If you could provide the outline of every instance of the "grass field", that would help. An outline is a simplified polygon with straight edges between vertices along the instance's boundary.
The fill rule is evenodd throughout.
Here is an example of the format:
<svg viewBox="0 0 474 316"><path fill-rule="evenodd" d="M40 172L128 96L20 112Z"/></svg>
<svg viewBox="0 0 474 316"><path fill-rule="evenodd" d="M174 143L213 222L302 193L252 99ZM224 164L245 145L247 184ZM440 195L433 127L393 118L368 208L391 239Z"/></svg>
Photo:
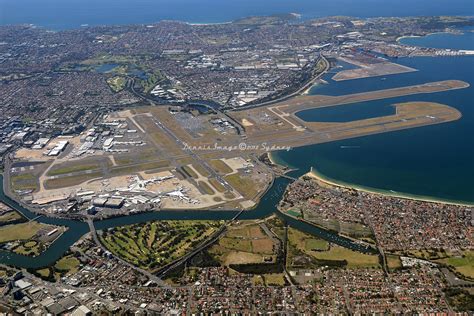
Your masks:
<svg viewBox="0 0 474 316"><path fill-rule="evenodd" d="M293 228L289 228L288 233L288 237L290 242L294 244L299 249L310 252L313 251L324 251L329 249L329 244L327 241L311 236Z"/></svg>
<svg viewBox="0 0 474 316"><path fill-rule="evenodd" d="M181 147L173 140L162 130L158 127L154 121L149 117L140 116L140 124L143 128L143 129L147 131L147 136L154 142L156 146L163 149L163 150L171 155L179 155L183 153ZM154 111L149 111L154 114L157 115Z"/></svg>
<svg viewBox="0 0 474 316"><path fill-rule="evenodd" d="M182 256L205 240L222 225L222 221L158 221L141 224L131 225L119 227L103 232L101 236L101 241L111 252L129 262L142 268L152 271Z"/></svg>
<svg viewBox="0 0 474 316"><path fill-rule="evenodd" d="M216 179L214 178L209 178L208 180L211 185L219 192L222 193L226 191L225 187Z"/></svg>
<svg viewBox="0 0 474 316"><path fill-rule="evenodd" d="M254 286L263 286L265 285L263 277L263 275L253 275L252 278L252 282Z"/></svg>
<svg viewBox="0 0 474 316"><path fill-rule="evenodd" d="M24 243L13 249L13 252L23 255L36 256L40 254L42 252L43 248L42 244L37 241L31 240Z"/></svg>
<svg viewBox="0 0 474 316"><path fill-rule="evenodd" d="M36 271L39 275L45 279L49 277L51 273L50 269L48 268L44 268L42 269L36 270Z"/></svg>
<svg viewBox="0 0 474 316"><path fill-rule="evenodd" d="M23 173L21 174L15 174L10 177L10 179L11 185L13 190L37 190L39 186L37 179L38 177L31 173Z"/></svg>
<svg viewBox="0 0 474 316"><path fill-rule="evenodd" d="M78 165L73 165L65 167L52 168L52 169L48 171L47 176L54 176L66 174L75 172L79 172L91 170L96 170L100 167L99 166L98 164L86 164L82 165L80 164L76 164Z"/></svg>
<svg viewBox="0 0 474 316"><path fill-rule="evenodd" d="M137 164L135 165L123 166L115 167L111 168L110 173L115 176L118 175L122 175L143 171L168 167L171 163L167 160L161 160L159 161L149 162Z"/></svg>
<svg viewBox="0 0 474 316"><path fill-rule="evenodd" d="M199 177L193 169L188 166L184 166L182 167L185 172L186 173L191 177L195 179L197 179Z"/></svg>
<svg viewBox="0 0 474 316"><path fill-rule="evenodd" d="M324 240L313 238L311 239L306 239L305 242L305 249L312 251L316 250L319 251L324 251L328 249L328 242Z"/></svg>
<svg viewBox="0 0 474 316"><path fill-rule="evenodd" d="M128 156L122 155L117 155L113 157L117 165L118 166L127 165L135 162L135 157L127 155Z"/></svg>
<svg viewBox="0 0 474 316"><path fill-rule="evenodd" d="M30 239L37 234L40 230L48 227L49 225L42 224L38 222L32 221L30 222L17 224L0 227L0 243L17 240L26 240Z"/></svg>
<svg viewBox="0 0 474 316"><path fill-rule="evenodd" d="M329 251L320 252L314 253L314 257L318 259L329 260L346 260L348 264L347 265L348 268L380 268L377 255L372 255L364 254L341 247L340 246L332 245Z"/></svg>
<svg viewBox="0 0 474 316"><path fill-rule="evenodd" d="M209 252L223 265L253 263L259 263L263 262L265 257L274 257L274 250L275 246L273 240L263 232L259 225L250 223L247 221L243 221L240 225L229 228L225 235L220 239L218 243L211 247Z"/></svg>
<svg viewBox="0 0 474 316"><path fill-rule="evenodd" d="M23 218L20 213L17 212L12 210L0 216L0 224L4 224L10 222L19 220L23 219Z"/></svg>
<svg viewBox="0 0 474 316"><path fill-rule="evenodd" d="M328 242L292 228L288 229L288 241L290 246L297 249L289 252L291 257L293 256L298 256L298 253L307 255L317 260L330 261L340 261L347 260L347 268L379 268L378 256L365 254L354 251L335 245L329 245ZM290 257L289 262L293 262Z"/></svg>
<svg viewBox="0 0 474 316"><path fill-rule="evenodd" d="M349 236L356 238L369 238L373 237L373 233L369 227L359 223L344 222L340 222L340 233Z"/></svg>
<svg viewBox="0 0 474 316"><path fill-rule="evenodd" d="M259 263L263 262L263 258L264 258L261 254L257 254L249 252L234 251L230 251L225 248L220 249L213 247L210 253L217 257L223 266L228 266L231 264L242 264L255 263Z"/></svg>
<svg viewBox="0 0 474 316"><path fill-rule="evenodd" d="M226 234L227 237L232 238L248 238L249 236L249 231L248 227L239 227L235 228L229 229L227 233Z"/></svg>
<svg viewBox="0 0 474 316"><path fill-rule="evenodd" d="M56 282L60 280L63 276L76 273L80 268L81 262L72 254L67 254L59 259L52 265L45 268L42 268L35 271L35 274L39 275L43 279L52 282Z"/></svg>
<svg viewBox="0 0 474 316"><path fill-rule="evenodd" d="M151 161L155 159L159 156L159 152L156 150L151 148L147 148L145 149L141 149L137 152L127 153L122 153L114 155L114 159L117 165L120 166L139 163L140 162L146 162Z"/></svg>
<svg viewBox="0 0 474 316"><path fill-rule="evenodd" d="M388 255L386 256L388 268L391 270L393 270L398 269L402 267L402 264L399 256L393 255Z"/></svg>
<svg viewBox="0 0 474 316"><path fill-rule="evenodd" d="M313 213L309 214L305 211L304 218L314 223L319 226L326 228L324 229L332 230L336 231L344 235L349 236L356 238L372 238L373 236L372 232L368 226L363 225L359 223L346 222L342 222L335 219L328 219Z"/></svg>
<svg viewBox="0 0 474 316"><path fill-rule="evenodd" d="M260 239L252 240L251 243L252 251L256 252L257 253L268 254L272 254L273 252L274 245L272 240L268 238L263 238L265 239Z"/></svg>
<svg viewBox="0 0 474 316"><path fill-rule="evenodd" d="M231 199L235 198L235 195L231 192L226 192L225 191L224 196L226 199Z"/></svg>
<svg viewBox="0 0 474 316"><path fill-rule="evenodd" d="M458 272L466 277L474 279L474 251L465 251L462 256L452 256L448 258L437 260L436 261L447 265L452 267Z"/></svg>
<svg viewBox="0 0 474 316"><path fill-rule="evenodd" d="M25 242L24 245L26 247L30 248L36 246L38 243L35 241L27 241L29 242Z"/></svg>
<svg viewBox="0 0 474 316"><path fill-rule="evenodd" d="M239 192L245 197L249 199L256 197L257 191L255 188L255 182L249 178L245 177L243 177L237 173L233 174L225 177L225 179L233 188Z"/></svg>
<svg viewBox="0 0 474 316"><path fill-rule="evenodd" d="M252 281L255 286L283 286L286 284L284 274L280 273L276 273L272 274L253 275Z"/></svg>
<svg viewBox="0 0 474 316"><path fill-rule="evenodd" d="M232 168L229 167L224 161L217 159L215 160L211 160L209 163L216 171L224 175L233 172Z"/></svg>
<svg viewBox="0 0 474 316"><path fill-rule="evenodd" d="M285 285L285 281L284 274L280 273L276 274L264 274L263 276L264 282L266 286L283 286Z"/></svg>
<svg viewBox="0 0 474 316"><path fill-rule="evenodd" d="M248 227L247 228L249 232L249 236L252 238L267 238L267 236L262 230L260 226L256 225L252 225Z"/></svg>
<svg viewBox="0 0 474 316"><path fill-rule="evenodd" d="M30 173L23 173L19 174L15 174L11 176L12 181L15 182L25 181L30 180L34 178L34 175Z"/></svg>
<svg viewBox="0 0 474 316"><path fill-rule="evenodd" d="M297 209L292 208L294 209L285 210L287 211L285 212L291 216L296 217L301 217L301 211Z"/></svg>
<svg viewBox="0 0 474 316"><path fill-rule="evenodd" d="M73 186L78 185L89 180L102 177L104 175L100 172L92 172L94 173L83 174L71 176L69 176L53 179L49 179L44 182L45 187L48 189L55 189Z"/></svg>
<svg viewBox="0 0 474 316"><path fill-rule="evenodd" d="M202 165L198 164L192 164L193 168L201 175L204 177L209 177L210 175L209 173Z"/></svg>
<svg viewBox="0 0 474 316"><path fill-rule="evenodd" d="M285 233L284 224L282 220L277 216L275 215L276 216L272 216L267 219L266 218L266 223L269 228L277 235L280 240L283 240L285 237Z"/></svg>
<svg viewBox="0 0 474 316"><path fill-rule="evenodd" d="M224 237L219 240L219 245L223 246L223 247L228 249L246 252L252 252L252 244L250 240L237 238L232 238Z"/></svg>
<svg viewBox="0 0 474 316"><path fill-rule="evenodd" d="M57 261L54 267L57 271L68 273L74 273L78 270L80 263L78 259L71 255L64 257Z"/></svg>
<svg viewBox="0 0 474 316"><path fill-rule="evenodd" d="M213 189L205 182L201 181L198 181L199 188L206 194L210 195L214 195L215 193Z"/></svg>

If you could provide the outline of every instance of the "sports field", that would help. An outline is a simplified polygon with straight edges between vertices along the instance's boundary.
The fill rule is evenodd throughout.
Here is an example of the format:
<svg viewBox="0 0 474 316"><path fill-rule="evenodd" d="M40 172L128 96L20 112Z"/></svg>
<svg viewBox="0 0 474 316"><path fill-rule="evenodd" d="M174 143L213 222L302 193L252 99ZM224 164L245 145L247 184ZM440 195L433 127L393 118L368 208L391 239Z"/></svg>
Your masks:
<svg viewBox="0 0 474 316"><path fill-rule="evenodd" d="M204 241L216 231L223 223L219 221L188 221L159 221L113 228L101 233L100 239L107 249L119 257L141 268L153 271L182 256L197 246Z"/></svg>

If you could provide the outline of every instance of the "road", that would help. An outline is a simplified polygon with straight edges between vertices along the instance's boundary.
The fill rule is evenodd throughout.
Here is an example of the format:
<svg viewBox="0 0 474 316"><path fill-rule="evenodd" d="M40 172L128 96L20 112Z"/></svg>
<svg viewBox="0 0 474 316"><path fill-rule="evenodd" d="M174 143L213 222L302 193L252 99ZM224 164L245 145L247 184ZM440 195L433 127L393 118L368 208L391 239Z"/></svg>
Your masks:
<svg viewBox="0 0 474 316"><path fill-rule="evenodd" d="M284 240L280 240L276 234L268 228L265 222L263 222L259 224L259 225L264 232L264 233L271 238L274 244L278 244L282 249L278 249L276 253L282 252L283 260L282 267L283 265L283 272L287 280L292 287L295 286L295 285L292 278L288 272L287 267L287 247L288 237L287 239L288 231L288 226L285 226L285 231Z"/></svg>
<svg viewBox="0 0 474 316"><path fill-rule="evenodd" d="M193 151L179 138L169 129L157 119L153 119L156 125L162 129L165 133L181 147L183 151L187 153L203 167L211 175L209 178L215 177L225 188L231 192L236 193L233 188L233 187L228 184L221 176L202 159ZM241 196L238 193L237 196Z"/></svg>
<svg viewBox="0 0 474 316"><path fill-rule="evenodd" d="M154 282L159 286L171 288L168 284L167 284L160 278L143 269L139 268L120 258L112 254L110 255L114 256L112 257L124 265L138 272L143 275L144 275L150 280ZM89 216L87 219L87 223L89 227L92 237L97 246L101 248L104 252L111 253L108 249L103 246L99 239L97 235L97 232L93 223L93 221Z"/></svg>
<svg viewBox="0 0 474 316"><path fill-rule="evenodd" d="M169 272L178 267L182 265L189 260L199 253L218 241L221 236L226 232L228 227L244 212L241 210L228 222L221 227L218 231L191 252L160 269L156 274L156 275L160 277L165 276Z"/></svg>
<svg viewBox="0 0 474 316"><path fill-rule="evenodd" d="M301 94L302 93L313 86L315 82L323 76L330 68L330 64L328 60L321 54L321 60L325 63L323 71L319 72L318 74L305 84L297 90L289 94L273 100L246 106L239 107L233 110L238 111L259 107L270 105L284 101Z"/></svg>
<svg viewBox="0 0 474 316"><path fill-rule="evenodd" d="M315 62L317 64L321 59L324 63L324 69L315 76L305 84L292 93L282 96L273 100L268 101L246 106L241 107L232 110L238 111L258 107L274 104L291 98L300 94L313 86L315 82L323 76L330 68L330 64L328 60L321 54L319 60ZM134 83L135 79L129 76L129 82L127 85L132 93L136 96L148 102L152 105L155 105L156 100L153 99L135 90ZM161 104L175 105L177 103L162 101Z"/></svg>

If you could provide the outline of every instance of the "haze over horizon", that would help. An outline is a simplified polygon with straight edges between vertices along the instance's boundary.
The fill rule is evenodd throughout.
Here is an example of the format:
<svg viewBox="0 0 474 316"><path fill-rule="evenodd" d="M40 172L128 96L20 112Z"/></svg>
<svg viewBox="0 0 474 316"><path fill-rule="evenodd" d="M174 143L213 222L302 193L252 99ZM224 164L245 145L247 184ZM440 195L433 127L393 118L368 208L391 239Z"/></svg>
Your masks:
<svg viewBox="0 0 474 316"><path fill-rule="evenodd" d="M0 315L435 315L468 316L474 309L474 0L0 0Z"/></svg>
<svg viewBox="0 0 474 316"><path fill-rule="evenodd" d="M225 22L248 16L288 13L300 13L306 18L340 15L363 17L392 16L464 15L474 15L474 2L467 0L439 0L435 1L425 0L416 1L404 0L362 0L358 1L344 0L327 1L319 0L297 0L288 2L283 0L264 0L260 1L244 0L227 1L213 0L202 0L198 2L194 0L137 0L133 1L119 0L20 0L16 1L0 0L0 25L29 23L56 30L63 29L76 28L86 24L91 25L136 24L151 23L166 19L198 23L206 23Z"/></svg>

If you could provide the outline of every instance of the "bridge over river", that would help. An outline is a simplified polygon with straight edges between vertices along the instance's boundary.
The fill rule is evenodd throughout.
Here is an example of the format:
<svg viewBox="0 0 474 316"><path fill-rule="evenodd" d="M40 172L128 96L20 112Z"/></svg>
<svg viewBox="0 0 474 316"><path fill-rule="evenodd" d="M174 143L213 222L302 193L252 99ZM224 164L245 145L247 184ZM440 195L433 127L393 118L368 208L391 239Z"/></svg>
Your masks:
<svg viewBox="0 0 474 316"><path fill-rule="evenodd" d="M246 211L202 210L185 211L167 210L162 210L155 212L149 212L118 217L87 223L82 221L61 219L44 216L39 217L7 196L3 190L3 176L0 176L0 201L17 210L29 219L35 219L42 223L68 227L67 231L60 236L49 248L38 256L32 257L17 254L5 251L0 251L0 264L15 266L21 268L38 268L48 266L57 260L79 239L93 228L93 233L97 230L102 230L119 226L134 224L157 220L231 220L237 217L241 220L250 219L260 219L271 215L275 213L284 220L287 224L300 230L344 247L365 253L377 251L373 248L369 248L344 237L278 212L277 206L288 184L294 179L292 176L280 177L275 180L272 186L262 198L260 202L254 209Z"/></svg>

